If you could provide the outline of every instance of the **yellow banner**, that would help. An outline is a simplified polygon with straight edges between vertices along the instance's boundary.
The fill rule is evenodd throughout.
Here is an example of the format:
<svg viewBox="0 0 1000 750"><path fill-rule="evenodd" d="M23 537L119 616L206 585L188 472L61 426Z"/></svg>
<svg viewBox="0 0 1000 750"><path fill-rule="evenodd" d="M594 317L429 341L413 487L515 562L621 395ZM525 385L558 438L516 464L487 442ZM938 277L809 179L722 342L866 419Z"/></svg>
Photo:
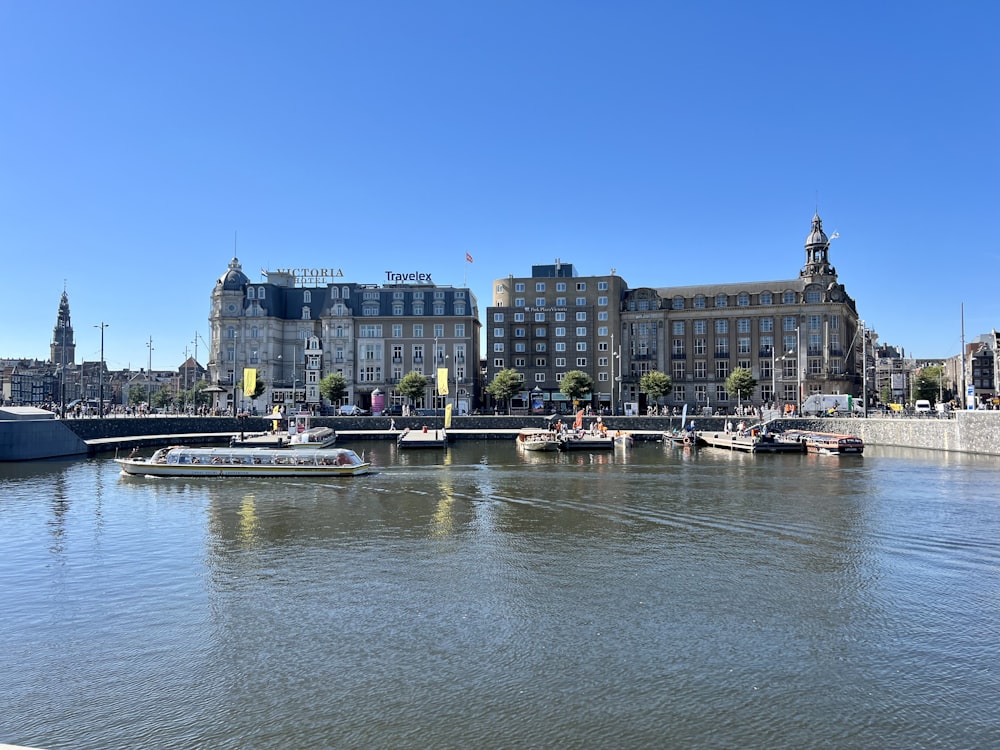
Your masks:
<svg viewBox="0 0 1000 750"><path fill-rule="evenodd" d="M450 428L451 424L452 410L452 404L448 403L445 408L444 428L446 429Z"/></svg>
<svg viewBox="0 0 1000 750"><path fill-rule="evenodd" d="M438 395L448 395L448 368L437 368L437 387Z"/></svg>
<svg viewBox="0 0 1000 750"><path fill-rule="evenodd" d="M256 368L244 368L243 373L243 387L244 395L248 398L252 398L256 388Z"/></svg>

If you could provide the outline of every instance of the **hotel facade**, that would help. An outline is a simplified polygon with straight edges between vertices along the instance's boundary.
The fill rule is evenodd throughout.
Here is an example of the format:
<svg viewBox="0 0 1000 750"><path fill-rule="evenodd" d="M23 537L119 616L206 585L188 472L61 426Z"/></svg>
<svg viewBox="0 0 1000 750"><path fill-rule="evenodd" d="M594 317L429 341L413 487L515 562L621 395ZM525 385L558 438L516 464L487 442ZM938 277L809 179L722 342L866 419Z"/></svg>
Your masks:
<svg viewBox="0 0 1000 750"><path fill-rule="evenodd" d="M330 374L340 374L349 388L343 403L378 412L404 401L394 388L408 372L418 371L431 382L419 408L442 408L449 403L457 414L470 412L481 396L481 375L479 365L480 325L476 300L469 289L434 285L429 273L387 273L387 284L341 283L342 273L335 269L288 269L261 272L266 280L252 283L235 257L216 283L211 295L209 380L217 387L217 406L222 411L248 411L256 406L270 410L275 404L319 410L324 405L320 393L320 380ZM255 403L236 390L248 368L266 388ZM438 370L447 370L447 387L439 387Z"/></svg>
<svg viewBox="0 0 1000 750"><path fill-rule="evenodd" d="M654 369L672 376L673 390L660 407L730 410L738 403L726 390L725 380L736 367L750 370L758 384L750 406L797 407L812 393L861 394L864 378L860 323L854 300L847 293L830 261L830 241L817 214L805 241L805 261L796 278L695 286L630 288L618 275L580 277L571 263L533 266L531 276L496 279L493 288L493 302L486 314L487 340L486 381L505 368L515 368L524 378L523 405L532 404L536 409L566 411L570 406L558 388L567 371L581 370L595 381L590 407L623 413L630 407L644 410L649 406L640 390L641 376Z"/></svg>

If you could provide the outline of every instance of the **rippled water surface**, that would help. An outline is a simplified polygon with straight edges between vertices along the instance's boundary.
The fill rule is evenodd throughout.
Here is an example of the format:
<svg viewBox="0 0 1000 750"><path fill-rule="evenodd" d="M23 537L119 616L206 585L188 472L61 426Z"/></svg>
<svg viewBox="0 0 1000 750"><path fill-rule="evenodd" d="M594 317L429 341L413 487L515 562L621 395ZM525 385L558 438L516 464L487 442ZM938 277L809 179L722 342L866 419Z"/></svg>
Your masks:
<svg viewBox="0 0 1000 750"><path fill-rule="evenodd" d="M397 452L393 444L358 444L379 467L373 476L324 480L124 478L109 459L0 465L0 681L0 741L48 748L319 748L998 747L1000 739L1000 460L872 449L862 458L686 452L660 445L640 444L629 454L518 454L507 441L460 443L444 451Z"/></svg>

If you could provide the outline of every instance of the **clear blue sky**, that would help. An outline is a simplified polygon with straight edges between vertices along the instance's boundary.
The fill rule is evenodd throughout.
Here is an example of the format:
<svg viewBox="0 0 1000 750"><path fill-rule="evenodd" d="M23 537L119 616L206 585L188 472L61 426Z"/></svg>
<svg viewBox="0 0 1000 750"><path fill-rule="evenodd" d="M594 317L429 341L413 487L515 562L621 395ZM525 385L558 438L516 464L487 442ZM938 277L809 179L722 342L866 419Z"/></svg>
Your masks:
<svg viewBox="0 0 1000 750"><path fill-rule="evenodd" d="M198 333L207 340L211 288L235 252L253 280L261 267L338 267L349 281L381 284L386 270L430 272L438 284L471 285L484 315L493 280L559 258L589 276L615 269L633 287L793 278L804 262L803 244L817 206L827 232L840 231L830 256L862 316L881 338L919 358L958 354L963 302L967 338L1000 326L997 284L998 153L999 5L994 3L610 2L189 2L0 0L0 261L3 267L1 356L47 357L61 291L68 291L80 362L99 358L101 321L109 367L146 367L151 336L153 368L176 368Z"/></svg>

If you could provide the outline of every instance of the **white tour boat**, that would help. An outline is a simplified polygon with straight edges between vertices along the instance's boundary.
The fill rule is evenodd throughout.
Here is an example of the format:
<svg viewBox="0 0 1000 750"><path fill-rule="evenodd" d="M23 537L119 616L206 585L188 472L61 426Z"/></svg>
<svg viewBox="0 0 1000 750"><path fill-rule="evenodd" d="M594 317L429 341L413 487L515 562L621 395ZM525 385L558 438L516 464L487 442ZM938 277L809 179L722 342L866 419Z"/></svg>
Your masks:
<svg viewBox="0 0 1000 750"><path fill-rule="evenodd" d="M120 466L123 474L164 477L193 477L197 476L220 477L232 476L239 477L316 476L318 477L367 474L371 465L351 450L340 448L242 448L238 447L218 448L201 448L174 446L159 449L149 458L134 456L114 459Z"/></svg>

